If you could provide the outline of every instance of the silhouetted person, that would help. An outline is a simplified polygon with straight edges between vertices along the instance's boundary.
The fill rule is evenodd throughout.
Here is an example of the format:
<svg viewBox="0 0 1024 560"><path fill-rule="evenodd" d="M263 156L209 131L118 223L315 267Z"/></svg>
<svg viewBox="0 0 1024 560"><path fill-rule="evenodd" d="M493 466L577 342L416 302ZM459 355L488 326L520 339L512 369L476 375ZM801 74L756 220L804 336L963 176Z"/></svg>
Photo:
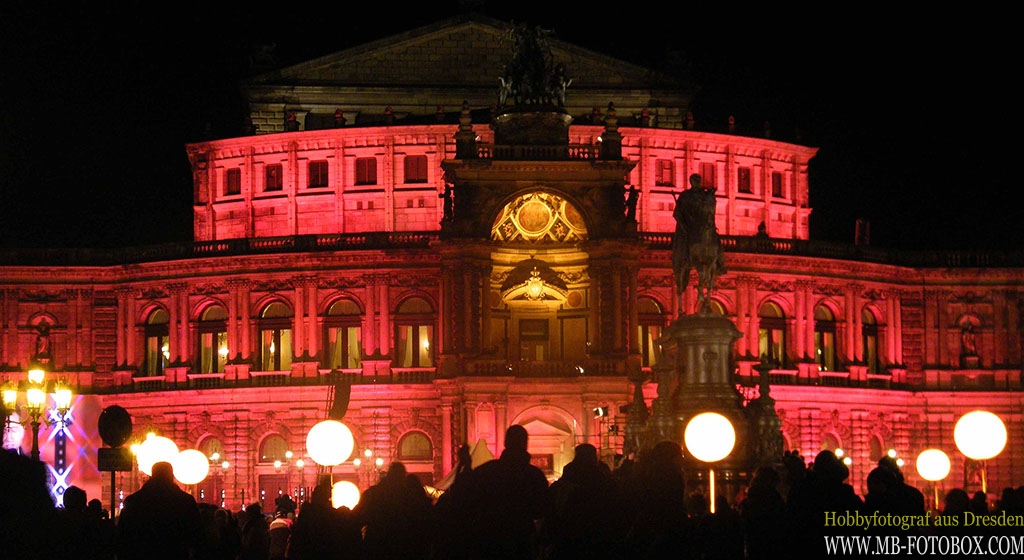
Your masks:
<svg viewBox="0 0 1024 560"><path fill-rule="evenodd" d="M241 542L240 527L236 519L230 510L212 504L200 503L199 506L204 526L205 544L197 557L201 560L236 560L241 550Z"/></svg>
<svg viewBox="0 0 1024 560"><path fill-rule="evenodd" d="M965 528L964 523L965 513L970 510L970 496L961 488L955 488L948 491L945 496L942 510L938 517L956 519L956 524L946 522L942 519L936 519L934 525L934 533L940 535L955 535L978 534L977 527Z"/></svg>
<svg viewBox="0 0 1024 560"><path fill-rule="evenodd" d="M284 560L287 556L287 549L294 521L293 516L296 505L289 495L285 494L276 498L275 503L277 507L274 518L269 525L269 560Z"/></svg>
<svg viewBox="0 0 1024 560"><path fill-rule="evenodd" d="M721 495L715 495L715 512L706 511L703 515L696 517L695 534L695 544L702 560L744 560L745 556L742 518L738 511L732 507L727 498Z"/></svg>
<svg viewBox="0 0 1024 560"><path fill-rule="evenodd" d="M507 429L505 436L505 448L498 459L486 462L476 468L472 479L471 512L473 523L466 529L472 531L471 558L496 560L503 559L536 559L539 550L536 524L550 508L550 490L546 477L540 469L530 463L530 455L527 450L528 434L523 426L513 425Z"/></svg>
<svg viewBox="0 0 1024 560"><path fill-rule="evenodd" d="M352 512L357 524L363 528L363 542L364 558L404 560L426 559L431 551L431 540L434 534L432 523L432 503L418 480L408 474L403 463L394 461L380 482L366 490Z"/></svg>
<svg viewBox="0 0 1024 560"><path fill-rule="evenodd" d="M241 529L241 548L239 560L268 560L270 539L268 523L259 502L255 502L246 507L247 519Z"/></svg>
<svg viewBox="0 0 1024 560"><path fill-rule="evenodd" d="M576 446L573 460L566 464L561 477L551 484L553 506L552 513L544 519L543 533L551 559L583 558L595 559L612 558L621 551L621 545L625 535L623 508L624 503L618 499L617 488L609 472L599 460L596 448L592 445L584 443Z"/></svg>
<svg viewBox="0 0 1024 560"><path fill-rule="evenodd" d="M661 441L642 454L636 466L636 483L633 489L636 493L636 509L633 521L630 546L636 553L638 558L697 558L693 541L692 526L687 510L687 494L682 459L682 449L678 443L671 441Z"/></svg>
<svg viewBox="0 0 1024 560"><path fill-rule="evenodd" d="M846 481L849 476L849 470L831 450L823 450L817 454L809 472L791 488L787 500L787 514L792 541L790 546L795 547L794 557L811 557L820 555L823 536L845 534L863 534L863 528L824 527L825 512L834 512L838 515L843 515L847 512L853 514L863 511L863 500Z"/></svg>
<svg viewBox="0 0 1024 560"><path fill-rule="evenodd" d="M471 451L469 444L462 444L457 451L457 461L453 482L437 499L433 507L435 523L437 528L437 534L435 541L434 558L441 560L459 560L469 558L469 541L466 536L466 528L473 521L469 512L469 495L470 479L473 475Z"/></svg>
<svg viewBox="0 0 1024 560"><path fill-rule="evenodd" d="M157 462L152 467L152 476L139 490L125 498L123 508L117 522L117 542L118 560L172 560L189 559L204 543L200 513L195 499L176 485L171 464L167 462Z"/></svg>
<svg viewBox="0 0 1024 560"><path fill-rule="evenodd" d="M896 480L894 488L894 496L896 508L894 512L899 515L911 515L916 516L925 515L927 510L925 498L922 491L906 483L904 476L896 460L888 456L883 456L878 462L878 467L884 468L893 474Z"/></svg>
<svg viewBox="0 0 1024 560"><path fill-rule="evenodd" d="M348 517L351 513L346 507L335 509L331 503L332 489L330 483L320 483L313 489L310 501L303 503L292 527L292 533L287 557L291 560L344 560L361 558L361 539L358 526Z"/></svg>
<svg viewBox="0 0 1024 560"><path fill-rule="evenodd" d="M55 558L73 558L77 560L96 560L102 558L113 558L113 550L109 548L109 542L104 542L104 535L101 530L100 519L89 513L86 491L74 485L67 487L63 495L64 507L57 510L58 523L51 538L57 540L56 544L51 543Z"/></svg>
<svg viewBox="0 0 1024 560"><path fill-rule="evenodd" d="M777 471L771 466L762 466L757 469L746 493L746 497L739 507L746 540L748 559L753 560L768 560L785 557L787 542L785 536L785 501L779 489L781 478Z"/></svg>

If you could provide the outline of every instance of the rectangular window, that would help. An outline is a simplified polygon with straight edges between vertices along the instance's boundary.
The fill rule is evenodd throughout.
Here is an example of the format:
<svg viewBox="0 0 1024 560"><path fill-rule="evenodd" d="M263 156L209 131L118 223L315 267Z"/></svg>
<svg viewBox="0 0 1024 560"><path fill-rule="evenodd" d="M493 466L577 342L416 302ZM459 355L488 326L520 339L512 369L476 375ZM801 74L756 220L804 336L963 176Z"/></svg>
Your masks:
<svg viewBox="0 0 1024 560"><path fill-rule="evenodd" d="M398 337L396 346L397 358L395 365L399 367L433 367L433 347L431 343L433 335L433 327L428 325L414 325L397 325Z"/></svg>
<svg viewBox="0 0 1024 560"><path fill-rule="evenodd" d="M328 162L325 160L318 160L316 161L310 161L308 167L309 174L308 181L308 188L320 188L329 186Z"/></svg>
<svg viewBox="0 0 1024 560"><path fill-rule="evenodd" d="M360 334L361 328L357 326L340 326L328 329L328 352L329 358L328 367L335 369L355 369L361 367L361 351Z"/></svg>
<svg viewBox="0 0 1024 560"><path fill-rule="evenodd" d="M773 172L771 176L771 191L772 197L779 198L783 198L783 178L781 173L777 172Z"/></svg>
<svg viewBox="0 0 1024 560"><path fill-rule="evenodd" d="M701 163L700 165L701 185L705 187L712 187L716 186L715 167L714 163Z"/></svg>
<svg viewBox="0 0 1024 560"><path fill-rule="evenodd" d="M751 176L751 169L747 167L739 167L737 170L737 184L738 192L748 194L752 193Z"/></svg>
<svg viewBox="0 0 1024 560"><path fill-rule="evenodd" d="M673 161L668 159L658 159L656 162L656 184L660 186L674 186L674 170Z"/></svg>
<svg viewBox="0 0 1024 560"><path fill-rule="evenodd" d="M377 184L377 165L376 158L372 157L356 158L356 170L355 185L373 185Z"/></svg>
<svg viewBox="0 0 1024 560"><path fill-rule="evenodd" d="M279 191L283 189L283 174L282 165L278 164L273 165L267 165L265 168L265 180L264 191Z"/></svg>
<svg viewBox="0 0 1024 560"><path fill-rule="evenodd" d="M405 183L427 183L427 155L406 156L404 163L405 175Z"/></svg>
<svg viewBox="0 0 1024 560"><path fill-rule="evenodd" d="M148 334L145 341L146 353L146 359L144 371L146 376L162 376L166 365L169 360L169 336L166 334Z"/></svg>
<svg viewBox="0 0 1024 560"><path fill-rule="evenodd" d="M226 169L225 178L225 187L224 194L228 196L241 194L241 170L237 168Z"/></svg>

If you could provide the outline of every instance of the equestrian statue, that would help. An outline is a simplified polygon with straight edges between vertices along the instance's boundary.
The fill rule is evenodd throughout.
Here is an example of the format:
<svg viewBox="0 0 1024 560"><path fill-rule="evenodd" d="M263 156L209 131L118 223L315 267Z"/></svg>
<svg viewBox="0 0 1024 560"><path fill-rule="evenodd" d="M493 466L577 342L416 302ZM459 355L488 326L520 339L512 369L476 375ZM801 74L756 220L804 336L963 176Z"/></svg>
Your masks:
<svg viewBox="0 0 1024 560"><path fill-rule="evenodd" d="M676 228L672 244L672 264L675 278L679 315L683 315L683 294L689 283L691 270L696 270L698 281L697 287L698 313L710 313L710 296L718 276L725 273L724 254L715 223L716 196L714 187L702 185L702 178L698 173L689 176L690 188L677 196L674 213Z"/></svg>

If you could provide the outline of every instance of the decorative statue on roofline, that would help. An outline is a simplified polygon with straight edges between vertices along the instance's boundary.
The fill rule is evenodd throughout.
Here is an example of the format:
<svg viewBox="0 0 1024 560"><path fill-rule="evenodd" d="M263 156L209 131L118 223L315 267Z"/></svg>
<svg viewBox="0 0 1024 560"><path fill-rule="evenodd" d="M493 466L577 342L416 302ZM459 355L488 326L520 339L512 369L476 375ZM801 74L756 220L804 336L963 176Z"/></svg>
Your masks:
<svg viewBox="0 0 1024 560"><path fill-rule="evenodd" d="M552 33L539 27L521 23L512 23L502 40L511 43L511 59L505 66L503 75L499 79L500 83L498 107L504 107L510 103L514 106L533 105L545 105L565 107L565 92L573 80L567 75L564 64L555 64L547 38Z"/></svg>

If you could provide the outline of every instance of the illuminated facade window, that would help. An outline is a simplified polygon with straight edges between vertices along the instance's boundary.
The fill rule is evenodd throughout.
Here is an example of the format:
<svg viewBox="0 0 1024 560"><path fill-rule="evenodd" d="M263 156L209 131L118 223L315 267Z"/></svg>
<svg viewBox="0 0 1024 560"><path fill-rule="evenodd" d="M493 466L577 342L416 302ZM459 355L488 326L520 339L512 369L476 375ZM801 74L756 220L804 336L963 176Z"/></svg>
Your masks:
<svg viewBox="0 0 1024 560"><path fill-rule="evenodd" d="M771 195L775 198L784 198L784 186L782 173L778 172L773 172L771 175Z"/></svg>
<svg viewBox="0 0 1024 560"><path fill-rule="evenodd" d="M361 157L355 159L355 185L373 185L377 184L377 162L375 157Z"/></svg>
<svg viewBox="0 0 1024 560"><path fill-rule="evenodd" d="M314 161L310 161L308 165L308 188L321 188L329 186L329 179L328 162L325 160L318 160Z"/></svg>
<svg viewBox="0 0 1024 560"><path fill-rule="evenodd" d="M669 159L656 159L656 185L661 186L674 186L674 168L673 161Z"/></svg>
<svg viewBox="0 0 1024 560"><path fill-rule="evenodd" d="M221 306L213 305L204 310L198 323L198 348L197 355L199 363L197 369L198 373L224 373L229 355L226 320L227 316L226 310Z"/></svg>
<svg viewBox="0 0 1024 560"><path fill-rule="evenodd" d="M278 301L265 307L259 318L260 364L263 371L282 371L290 369L292 358L292 313L288 306Z"/></svg>
<svg viewBox="0 0 1024 560"><path fill-rule="evenodd" d="M829 308L823 305L817 305L814 310L815 328L815 361L817 362L819 371L836 371L837 362L836 343L836 325L834 316Z"/></svg>
<svg viewBox="0 0 1024 560"><path fill-rule="evenodd" d="M789 364L786 352L786 321L781 309L776 303L767 302L761 306L759 313L759 356L763 362L767 362L778 368L787 368Z"/></svg>
<svg viewBox="0 0 1024 560"><path fill-rule="evenodd" d="M397 357L395 366L408 368L423 367L432 367L434 352L433 341L434 325L434 310L428 302L420 298L413 297L401 302L395 315L396 335L395 348Z"/></svg>
<svg viewBox="0 0 1024 560"><path fill-rule="evenodd" d="M716 179L716 172L714 163L706 162L700 164L701 185L705 187L710 187L717 186Z"/></svg>
<svg viewBox="0 0 1024 560"><path fill-rule="evenodd" d="M145 335L145 361L143 365L144 376L162 376L170 357L169 346L169 317L166 311L162 309L152 311L147 319L144 329Z"/></svg>
<svg viewBox="0 0 1024 560"><path fill-rule="evenodd" d="M283 168L281 164L275 164L265 166L265 176L264 191L279 191L283 189Z"/></svg>
<svg viewBox="0 0 1024 560"><path fill-rule="evenodd" d="M541 361L549 359L550 349L549 323L547 319L519 319L520 359L524 361Z"/></svg>
<svg viewBox="0 0 1024 560"><path fill-rule="evenodd" d="M405 461L428 461L433 459L433 447L429 438L426 434L418 431L413 431L403 435L399 441L398 446L398 460Z"/></svg>
<svg viewBox="0 0 1024 560"><path fill-rule="evenodd" d="M664 313L660 305L654 299L643 297L638 299L638 326L640 345L640 352L642 356L642 367L650 367L655 365L660 361L661 353L661 346L655 342L661 337L666 320Z"/></svg>
<svg viewBox="0 0 1024 560"><path fill-rule="evenodd" d="M326 349L324 367L332 369L353 369L361 367L361 334L362 312L356 303L350 300L344 299L338 301L331 305L324 320L324 348Z"/></svg>
<svg viewBox="0 0 1024 560"><path fill-rule="evenodd" d="M427 155L413 155L411 156L406 156L404 160L404 175L405 183L409 184L414 183L425 183L428 181L427 164Z"/></svg>
<svg viewBox="0 0 1024 560"><path fill-rule="evenodd" d="M882 371L879 353L878 340L879 342L879 325L873 313L868 308L862 311L862 353L864 362L867 367L869 373L879 373Z"/></svg>
<svg viewBox="0 0 1024 560"><path fill-rule="evenodd" d="M230 168L225 171L225 182L224 195L229 196L241 194L241 170L237 168Z"/></svg>
<svg viewBox="0 0 1024 560"><path fill-rule="evenodd" d="M287 442L283 436L277 434L273 434L265 438L261 443L259 447L259 457L258 462L261 464L272 464L276 461L286 461L289 448Z"/></svg>
<svg viewBox="0 0 1024 560"><path fill-rule="evenodd" d="M749 194L753 193L751 177L751 169L748 167L739 167L737 170L737 189L739 193Z"/></svg>

